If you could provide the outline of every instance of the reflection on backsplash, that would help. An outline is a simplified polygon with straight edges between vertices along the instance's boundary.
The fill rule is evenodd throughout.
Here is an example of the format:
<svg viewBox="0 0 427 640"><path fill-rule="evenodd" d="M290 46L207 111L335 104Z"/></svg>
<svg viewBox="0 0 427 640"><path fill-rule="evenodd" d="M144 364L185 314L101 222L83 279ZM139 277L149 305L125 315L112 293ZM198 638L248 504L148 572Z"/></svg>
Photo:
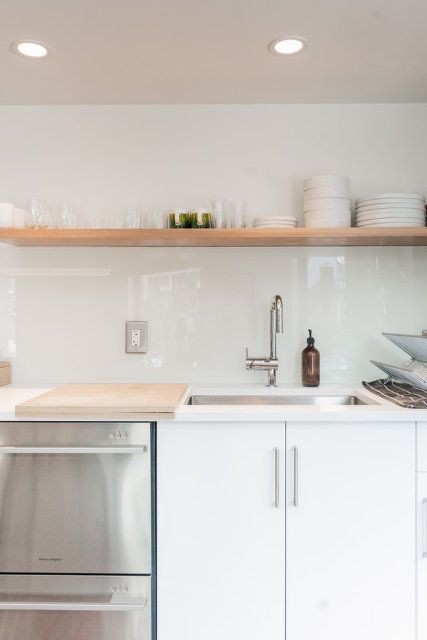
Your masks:
<svg viewBox="0 0 427 640"><path fill-rule="evenodd" d="M347 328L347 306L346 284L347 280L345 256L332 257L328 256L323 257L316 256L307 258L307 285L309 290L310 314L320 326L329 327L328 331L322 340L323 344L321 354L322 369L330 373L335 372L337 380L351 365L346 355L346 350L341 347L340 338L345 336ZM349 266L349 278L351 273L351 265Z"/></svg>
<svg viewBox="0 0 427 640"><path fill-rule="evenodd" d="M0 277L0 358L13 358L13 378L16 383L50 383L66 381L126 381L265 382L262 372L246 371L244 365L245 346L253 353L264 354L268 343L269 319L267 311L270 298L278 292L284 299L284 334L278 336L279 383L300 382L300 357L308 328L312 328L321 354L321 382L352 382L378 377L370 359L397 362L400 354L379 335L381 331L420 332L426 324L427 310L424 275L427 271L427 253L424 247L285 249L240 248L236 249L212 248L46 249L1 247L0 268L6 269ZM125 320L146 320L149 324L149 347L146 355L124 353Z"/></svg>
<svg viewBox="0 0 427 640"><path fill-rule="evenodd" d="M9 359L14 358L16 354L15 317L15 280L12 278L0 278L0 358Z"/></svg>
<svg viewBox="0 0 427 640"><path fill-rule="evenodd" d="M144 358L143 362L145 367L167 367L174 362L179 362L180 366L197 367L197 333L199 322L200 292L201 284L201 268L190 268L181 270L133 276L128 277L128 319L143 319L149 321L149 352Z"/></svg>

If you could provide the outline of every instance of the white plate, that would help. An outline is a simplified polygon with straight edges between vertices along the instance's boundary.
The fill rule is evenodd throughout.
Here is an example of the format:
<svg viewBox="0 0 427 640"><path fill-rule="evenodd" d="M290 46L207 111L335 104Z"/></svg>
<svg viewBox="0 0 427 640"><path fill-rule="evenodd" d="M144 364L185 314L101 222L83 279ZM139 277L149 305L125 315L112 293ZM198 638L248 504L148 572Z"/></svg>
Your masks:
<svg viewBox="0 0 427 640"><path fill-rule="evenodd" d="M425 214L409 213L400 213L396 214L382 213L371 213L361 214L357 213L355 216L355 220L371 220L388 219L392 220L403 219L410 219L418 221L425 221L426 219Z"/></svg>
<svg viewBox="0 0 427 640"><path fill-rule="evenodd" d="M426 215L425 208L412 208L403 206L405 207L388 207L380 209L375 207L365 208L355 208L355 215L364 215L368 214L381 215L408 215L421 216Z"/></svg>
<svg viewBox="0 0 427 640"><path fill-rule="evenodd" d="M383 204L384 205L392 205L401 206L402 204L408 206L425 206L425 200L421 198L417 199L402 198L398 198L392 199L383 198L381 199L373 199L359 200L355 201L355 206L364 206L375 205L375 206Z"/></svg>
<svg viewBox="0 0 427 640"><path fill-rule="evenodd" d="M408 224L420 226L425 226L425 221L417 219L409 218L404 218L400 219L394 218L380 218L376 219L370 219L362 220L356 219L355 223L358 226L370 225L383 224L397 224L400 226L407 226Z"/></svg>
<svg viewBox="0 0 427 640"><path fill-rule="evenodd" d="M360 223L371 222L415 222L424 225L425 223L425 218L413 217L409 216L401 217L395 217L385 216L383 217L356 217L355 220Z"/></svg>
<svg viewBox="0 0 427 640"><path fill-rule="evenodd" d="M424 227L425 225L421 223L417 222L401 222L389 221L387 222L383 222L361 223L356 223L356 227L399 227L403 228L408 227Z"/></svg>
<svg viewBox="0 0 427 640"><path fill-rule="evenodd" d="M370 210L393 209L398 209L402 208L414 210L425 211L425 206L422 202L414 201L402 201L398 202L367 204L358 204L354 207L356 211Z"/></svg>
<svg viewBox="0 0 427 640"><path fill-rule="evenodd" d="M413 193L397 192L395 193L383 193L370 195L357 198L356 201L371 199L371 200L384 199L420 199L424 201L425 197L423 194Z"/></svg>
<svg viewBox="0 0 427 640"><path fill-rule="evenodd" d="M307 178L303 180L303 185L304 191L311 188L326 187L333 187L344 188L349 191L350 187L350 180L347 176L329 175L319 175L317 176L312 176Z"/></svg>
<svg viewBox="0 0 427 640"><path fill-rule="evenodd" d="M412 203L425 203L425 197L421 195L412 195L410 194L406 195L402 194L401 196L387 197L387 195L377 196L378 197L372 196L355 199L356 206L363 204L373 204L382 203L386 204L395 203L407 202Z"/></svg>

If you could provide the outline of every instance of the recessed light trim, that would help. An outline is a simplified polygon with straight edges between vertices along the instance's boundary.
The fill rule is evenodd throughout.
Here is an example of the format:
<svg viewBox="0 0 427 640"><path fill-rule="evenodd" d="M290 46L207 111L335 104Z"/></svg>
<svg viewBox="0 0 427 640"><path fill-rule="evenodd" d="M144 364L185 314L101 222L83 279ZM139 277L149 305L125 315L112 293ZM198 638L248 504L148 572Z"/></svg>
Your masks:
<svg viewBox="0 0 427 640"><path fill-rule="evenodd" d="M13 42L11 49L17 54L22 56L31 58L38 59L46 57L50 53L47 47L41 43L34 41L20 41Z"/></svg>
<svg viewBox="0 0 427 640"><path fill-rule="evenodd" d="M303 52L307 47L307 42L302 38L298 36L283 36L272 41L269 45L269 51L274 55L293 55Z"/></svg>

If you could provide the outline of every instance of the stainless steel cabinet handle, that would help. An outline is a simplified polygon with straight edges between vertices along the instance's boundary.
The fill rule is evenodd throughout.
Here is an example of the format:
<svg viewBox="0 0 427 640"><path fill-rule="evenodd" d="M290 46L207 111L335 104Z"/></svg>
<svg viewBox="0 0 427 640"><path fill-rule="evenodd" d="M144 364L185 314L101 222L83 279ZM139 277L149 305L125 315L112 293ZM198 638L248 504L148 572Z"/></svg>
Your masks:
<svg viewBox="0 0 427 640"><path fill-rule="evenodd" d="M293 492L292 505L297 508L299 503L298 488L298 448L295 446L292 447L293 465Z"/></svg>
<svg viewBox="0 0 427 640"><path fill-rule="evenodd" d="M424 498L421 503L422 509L421 517L422 519L422 557L427 559L427 498Z"/></svg>
<svg viewBox="0 0 427 640"><path fill-rule="evenodd" d="M136 453L144 453L148 451L148 447L144 445L142 446L127 446L115 447L111 446L97 447L65 447L23 446L16 447L12 446L8 446L0 447L0 454L83 454Z"/></svg>
<svg viewBox="0 0 427 640"><path fill-rule="evenodd" d="M279 448L275 447L274 450L274 506L277 510L280 506L280 453Z"/></svg>

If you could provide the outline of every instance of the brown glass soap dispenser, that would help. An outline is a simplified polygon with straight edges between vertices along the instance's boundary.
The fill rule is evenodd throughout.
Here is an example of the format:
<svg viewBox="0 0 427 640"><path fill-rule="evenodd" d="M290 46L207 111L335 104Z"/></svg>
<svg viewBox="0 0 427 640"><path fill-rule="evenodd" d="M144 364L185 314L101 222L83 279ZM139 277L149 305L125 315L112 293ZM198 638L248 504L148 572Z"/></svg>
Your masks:
<svg viewBox="0 0 427 640"><path fill-rule="evenodd" d="M303 386L319 386L320 378L320 353L314 346L315 340L312 336L312 330L309 329L309 337L307 340L307 347L302 352L302 382Z"/></svg>

